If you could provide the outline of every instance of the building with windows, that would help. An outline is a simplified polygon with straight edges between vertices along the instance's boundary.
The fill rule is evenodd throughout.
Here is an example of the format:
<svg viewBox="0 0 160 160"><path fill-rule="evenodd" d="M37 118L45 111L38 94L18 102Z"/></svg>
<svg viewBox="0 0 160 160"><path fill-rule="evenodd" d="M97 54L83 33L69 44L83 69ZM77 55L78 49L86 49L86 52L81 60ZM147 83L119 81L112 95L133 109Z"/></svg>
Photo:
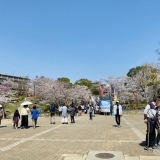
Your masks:
<svg viewBox="0 0 160 160"><path fill-rule="evenodd" d="M5 80L11 80L15 82L26 82L26 83L30 82L30 79L26 76L27 77L22 77L10 75L0 73L0 83L1 83Z"/></svg>

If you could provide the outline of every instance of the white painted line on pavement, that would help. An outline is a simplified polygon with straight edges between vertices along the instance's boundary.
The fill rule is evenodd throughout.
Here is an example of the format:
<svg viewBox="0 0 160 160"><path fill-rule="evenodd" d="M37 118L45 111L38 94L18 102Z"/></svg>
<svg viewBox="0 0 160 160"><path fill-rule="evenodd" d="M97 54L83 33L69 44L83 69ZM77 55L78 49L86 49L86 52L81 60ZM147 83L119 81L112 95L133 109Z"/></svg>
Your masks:
<svg viewBox="0 0 160 160"><path fill-rule="evenodd" d="M33 139L29 138L28 141L45 141L60 142L91 142L100 143L98 142L102 143L105 142L109 142L124 143L129 143L127 142L136 143L141 142L141 140L136 140L138 141L132 140L81 140L75 139L77 140L69 139L47 139L41 138L43 139L37 139L39 138ZM23 140L26 138L0 138L1 141L7 141L5 140L10 141Z"/></svg>
<svg viewBox="0 0 160 160"><path fill-rule="evenodd" d="M132 127L134 126L130 123L123 117L124 122L131 127L131 128L134 132L140 139L140 140L144 141L145 140L145 136L137 129L134 127Z"/></svg>
<svg viewBox="0 0 160 160"><path fill-rule="evenodd" d="M0 147L0 151L5 151L9 150L18 145L24 143L33 139L37 137L47 133L51 131L61 127L65 125L63 125L62 124L58 126L47 130L34 135L35 136L27 137L29 138L24 138L19 141L5 147L1 148ZM81 118L81 117L77 118L75 119L78 120Z"/></svg>
<svg viewBox="0 0 160 160"><path fill-rule="evenodd" d="M124 122L131 127L132 130L136 133L139 138L143 141L146 139L145 135L144 135L138 130L134 127L133 127L131 123L130 123L123 117ZM160 155L159 150L156 150L155 148L154 152L156 155Z"/></svg>
<svg viewBox="0 0 160 160"><path fill-rule="evenodd" d="M5 151L9 150L14 147L25 142L30 141L28 140L33 139L44 134L56 129L61 127L64 125L60 125L60 126L55 127L47 130L40 133L36 134L33 136L26 138L22 139L19 141L5 147L1 148L0 147L0 151Z"/></svg>

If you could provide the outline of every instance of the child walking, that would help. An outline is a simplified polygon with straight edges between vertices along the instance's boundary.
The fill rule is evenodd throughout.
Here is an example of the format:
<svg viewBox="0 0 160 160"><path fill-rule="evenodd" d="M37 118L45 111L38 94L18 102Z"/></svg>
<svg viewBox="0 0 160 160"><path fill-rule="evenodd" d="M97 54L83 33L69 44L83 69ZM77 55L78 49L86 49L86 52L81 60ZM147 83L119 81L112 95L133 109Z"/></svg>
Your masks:
<svg viewBox="0 0 160 160"><path fill-rule="evenodd" d="M16 109L13 116L13 128L18 129L18 124L20 117L20 115L18 109Z"/></svg>
<svg viewBox="0 0 160 160"><path fill-rule="evenodd" d="M35 108L37 107L35 106L33 106L33 108L31 112L32 118L32 122L34 130L35 129L37 124L37 120L39 115L39 110Z"/></svg>

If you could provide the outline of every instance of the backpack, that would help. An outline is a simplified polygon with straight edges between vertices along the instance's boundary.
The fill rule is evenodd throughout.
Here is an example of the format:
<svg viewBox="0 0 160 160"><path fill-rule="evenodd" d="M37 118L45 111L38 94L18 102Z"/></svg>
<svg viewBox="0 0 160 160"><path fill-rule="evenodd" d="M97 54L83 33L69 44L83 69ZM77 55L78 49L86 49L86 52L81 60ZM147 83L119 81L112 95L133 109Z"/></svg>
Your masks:
<svg viewBox="0 0 160 160"><path fill-rule="evenodd" d="M55 110L55 105L53 103L49 108L49 109L52 114Z"/></svg>
<svg viewBox="0 0 160 160"><path fill-rule="evenodd" d="M152 124L157 124L158 119L158 115L157 110L153 109L154 107L155 106L151 103L148 105L150 105L150 109L148 110L147 114L151 120Z"/></svg>

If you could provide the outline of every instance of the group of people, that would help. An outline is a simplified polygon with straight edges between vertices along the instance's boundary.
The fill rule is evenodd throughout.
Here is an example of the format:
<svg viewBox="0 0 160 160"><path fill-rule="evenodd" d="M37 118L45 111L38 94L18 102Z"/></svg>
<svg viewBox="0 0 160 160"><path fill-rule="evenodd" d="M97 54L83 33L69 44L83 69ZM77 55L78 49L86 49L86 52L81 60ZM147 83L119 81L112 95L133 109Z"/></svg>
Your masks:
<svg viewBox="0 0 160 160"><path fill-rule="evenodd" d="M65 104L62 105L57 108L55 104L53 103L52 103L49 108L50 116L50 124L54 124L56 123L55 120L56 111L58 110L59 117L62 117L62 124L68 124L68 116L70 116L70 123L75 123L75 115L82 116L82 113L86 114L89 113L89 120L93 120L93 118L95 115L96 107L91 103L87 105L79 105L71 104L70 106L66 106ZM21 121L20 125L21 129L25 129L28 128L28 122L29 114L31 114L31 116L33 128L36 128L38 118L40 113L38 109L37 109L35 105L32 110L29 109L28 105L24 105L21 110L20 112L20 114L18 109L16 109L13 115L13 128L17 129L19 124L20 119ZM122 114L122 108L118 101L117 102L114 108L114 112L116 119L116 121L119 128L120 126L120 118ZM1 120L4 115L3 109L2 109L0 105L0 123L1 125ZM117 105L117 109L116 107Z"/></svg>
<svg viewBox="0 0 160 160"><path fill-rule="evenodd" d="M87 105L81 105L77 106L73 104L72 104L68 107L63 104L63 105L58 107L59 116L63 117L62 118L62 124L68 124L68 114L70 114L71 123L75 123L74 116L76 116L78 114L80 116L83 114L81 113L85 113L85 114L89 113L89 119L92 120L95 115L95 111L98 110L99 110L99 108L98 103L95 107L92 102ZM120 125L121 121L121 117L123 113L122 111L122 107L119 103L119 101L117 101L113 108L114 108L113 111L115 116L116 124L117 122L117 127L121 127ZM49 107L50 115L50 122L51 124L55 124L55 116L56 108L54 104L54 103Z"/></svg>
<svg viewBox="0 0 160 160"><path fill-rule="evenodd" d="M37 120L39 116L39 110L35 107L37 106L33 106L32 111L31 109L31 113L29 108L28 105L24 105L21 110L19 114L19 112L18 109L16 109L13 115L13 124L12 122L13 128L18 129L18 124L20 119L21 120L21 124L20 125L21 129L25 129L28 128L28 117L29 119L28 115L31 114L32 124L33 128L35 129L37 124Z"/></svg>
<svg viewBox="0 0 160 160"><path fill-rule="evenodd" d="M75 123L75 115L82 116L82 112L83 113L87 114L89 111L89 119L92 120L94 116L95 109L93 105L92 104L88 105L81 105L77 106L74 104L69 105L71 106L66 106L64 103L63 105L58 107L59 108L57 110L56 105L53 103L52 103L49 108L50 116L50 124L54 124L56 123L55 121L56 111L58 110L59 116L60 117L62 117L62 124L68 124L68 116L70 116L70 123ZM32 123L33 128L35 129L37 125L37 121L40 113L38 109L34 105L31 111L30 110L28 106L29 105L25 105L21 108L20 112L17 108L13 114L12 125L14 129L18 129L18 127L19 125L21 129L25 129L28 128L29 120L29 115L31 115ZM0 105L0 124L1 126L1 121L3 117L4 119L4 111L2 105Z"/></svg>
<svg viewBox="0 0 160 160"><path fill-rule="evenodd" d="M68 107L64 104L63 105L58 107L59 117L62 117L62 124L68 124L68 115L70 115L70 123L75 123L75 118L73 118L77 115L81 116L84 111L85 114L85 107L83 108L84 107L79 105L77 108L76 105L72 104ZM56 122L55 123L56 108L54 103L53 102L49 108L50 116L50 124L55 124ZM94 115L94 109L93 105L89 105L89 108L86 110L89 111L89 119L92 120L92 118Z"/></svg>
<svg viewBox="0 0 160 160"><path fill-rule="evenodd" d="M144 112L144 123L145 123L147 127L146 136L146 145L144 149L147 150L152 150L156 148L156 146L160 145L160 96L157 96L157 97L153 99L154 100L146 105ZM75 116L77 115L81 116L83 114L81 113L85 113L89 112L89 120L92 120L94 115L95 110L95 106L92 104L76 106L77 105L72 104L69 106L64 105L66 104L61 105L57 109L54 103L52 103L49 108L50 116L50 124L56 124L55 120L56 110L58 110L59 116L60 117L62 117L62 124L68 124L68 116L70 116L70 123L75 123ZM19 113L18 109L16 109L13 115L13 128L17 129L19 121L21 120L21 122L20 127L23 129L28 128L28 115L31 114L32 124L33 128L35 129L36 127L38 118L40 113L38 109L34 105L31 111L28 107L28 105L24 105ZM113 107L113 112L115 116L115 120L117 124L117 127L120 128L121 118L123 114L122 107L119 102L118 100L115 105ZM1 121L4 116L4 111L2 105L0 105L0 124L1 126ZM157 130L157 135L156 132L156 128Z"/></svg>

